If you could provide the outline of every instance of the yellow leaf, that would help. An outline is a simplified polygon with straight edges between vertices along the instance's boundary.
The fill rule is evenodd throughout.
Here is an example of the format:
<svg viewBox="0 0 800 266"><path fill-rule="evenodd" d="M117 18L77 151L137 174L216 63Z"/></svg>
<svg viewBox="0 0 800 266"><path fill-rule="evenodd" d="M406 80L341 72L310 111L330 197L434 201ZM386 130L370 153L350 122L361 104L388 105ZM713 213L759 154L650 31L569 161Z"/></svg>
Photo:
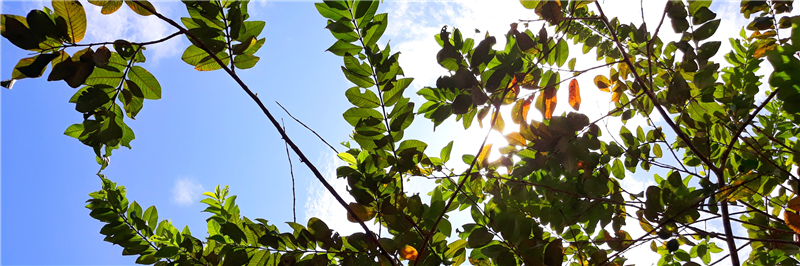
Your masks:
<svg viewBox="0 0 800 266"><path fill-rule="evenodd" d="M754 53L754 57L757 58L761 58L765 56L768 51L774 50L777 46L777 44L773 42L773 43L768 44L758 47Z"/></svg>
<svg viewBox="0 0 800 266"><path fill-rule="evenodd" d="M620 98L622 94L621 92L614 92L612 95L612 102L619 102Z"/></svg>
<svg viewBox="0 0 800 266"><path fill-rule="evenodd" d="M578 83L576 79L574 79L570 82L569 87L569 103L572 108L577 111L579 110L581 102L580 89Z"/></svg>
<svg viewBox="0 0 800 266"><path fill-rule="evenodd" d="M523 146L527 146L526 139L518 132L512 132L504 137L507 139L509 145Z"/></svg>
<svg viewBox="0 0 800 266"><path fill-rule="evenodd" d="M610 92L610 89L611 83L605 76L601 75L597 75L594 79L594 82L597 87L602 91L606 92Z"/></svg>
<svg viewBox="0 0 800 266"><path fill-rule="evenodd" d="M148 1L146 0L125 0L125 3L136 13L142 16L146 16L153 15L153 13L152 13L143 7L141 6L146 6L150 9L154 11L156 11L155 7ZM139 3L134 3L137 2Z"/></svg>
<svg viewBox="0 0 800 266"><path fill-rule="evenodd" d="M760 180L760 176L753 172L750 172L738 178L730 185L724 187L720 189L719 193L715 194L715 198L718 202L722 201L726 201L733 202L740 199L749 197L755 194L758 190L761 184Z"/></svg>
<svg viewBox="0 0 800 266"><path fill-rule="evenodd" d="M512 121L516 124L524 124L527 120L527 114L529 110L532 100L532 96L526 99L522 99L518 100L512 110Z"/></svg>
<svg viewBox="0 0 800 266"><path fill-rule="evenodd" d="M416 260L418 256L418 252L417 251L414 247L407 245L400 249L400 257L407 260L414 261Z"/></svg>
<svg viewBox="0 0 800 266"><path fill-rule="evenodd" d="M800 215L797 214L798 211L800 211L800 197L796 197L791 200L787 203L787 208L784 212L784 219L786 224L793 230L800 235Z"/></svg>
<svg viewBox="0 0 800 266"><path fill-rule="evenodd" d="M478 163L478 168L482 168L486 166L488 166L488 158L491 151L492 144L486 144L481 150L476 159Z"/></svg>
<svg viewBox="0 0 800 266"><path fill-rule="evenodd" d="M504 121L500 112L495 112L494 111L493 116L497 116L496 119L491 120L493 121L489 121L493 123L493 127L492 128L502 134L504 129Z"/></svg>
<svg viewBox="0 0 800 266"><path fill-rule="evenodd" d="M350 208L356 215L360 220L364 222L368 221L372 219L377 215L373 208L369 208L357 203L349 203L348 205ZM348 221L355 223L359 222L355 218L351 216L348 211L347 217Z"/></svg>
<svg viewBox="0 0 800 266"><path fill-rule="evenodd" d="M52 3L54 9L54 13L65 20L67 28L67 32L70 39L69 42L74 44L80 42L84 37L87 26L87 21L84 9L81 3L75 0L71 1L57 0L53 0Z"/></svg>
<svg viewBox="0 0 800 266"><path fill-rule="evenodd" d="M547 119L551 119L557 103L556 91L555 87L549 87L544 90L543 95L543 101L544 117Z"/></svg>

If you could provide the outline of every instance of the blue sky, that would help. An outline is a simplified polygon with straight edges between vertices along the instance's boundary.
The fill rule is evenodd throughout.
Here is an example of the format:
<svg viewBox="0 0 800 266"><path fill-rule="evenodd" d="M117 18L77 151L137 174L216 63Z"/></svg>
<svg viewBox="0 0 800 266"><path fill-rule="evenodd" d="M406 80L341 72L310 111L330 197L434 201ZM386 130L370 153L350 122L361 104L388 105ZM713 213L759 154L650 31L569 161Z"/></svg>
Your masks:
<svg viewBox="0 0 800 266"><path fill-rule="evenodd" d="M244 215L251 218L265 218L287 230L283 222L292 220L291 182L284 144L275 130L251 99L223 71L199 72L180 60L180 56L189 43L182 37L153 46L144 51L149 61L140 65L152 72L163 87L162 100L148 101L136 119L127 123L137 133L131 149L116 150L104 175L128 188L128 198L145 206L156 205L161 219L170 218L177 227L188 225L196 236L204 236L207 214L201 213L200 192L212 190L218 184L229 185ZM101 223L89 217L84 205L88 193L100 189L100 181L94 174L98 168L91 149L62 133L71 124L80 122L82 117L68 101L75 91L62 82L47 82L45 78L19 80L11 91L3 89L0 95L0 177L0 262L4 265L131 265L136 257L121 257L121 248L102 241ZM274 102L278 101L337 148L344 150L338 143L347 139L352 129L340 115L350 107L343 92L351 86L340 71L341 59L325 51L334 41L312 2L254 2L250 4L251 20L267 21L262 36L268 39L257 55L262 58L255 68L237 72L277 117L284 118L288 133L309 158L331 179L338 161L328 147L286 115ZM405 95L422 102L413 92L425 85L433 85L437 76L447 73L434 62L438 49L433 37L443 25L459 26L468 38L476 28L500 37L515 20L536 18L534 13L521 7L517 1L483 2L386 2L378 12L389 12L389 27L381 43L391 40L392 50L402 52L400 62L408 77L417 78ZM156 40L176 31L154 17L141 18L125 7L113 15L102 16L98 8L83 1L89 24L85 43L121 39L136 41ZM357 225L346 222L343 209L324 191L310 172L293 156L297 190L297 218L301 224L313 216L320 217L339 232L350 233L358 230ZM405 137L428 141L430 153L436 154L450 140L456 140L452 158L458 162L461 154L475 153L486 130L475 127L464 134L459 124L448 120L432 134L432 123L417 118ZM582 109L593 119L608 110L610 95L592 90L591 77L609 73L604 69L578 77L584 90ZM0 80L9 78L16 61L29 55L3 39L0 43ZM1 1L0 6L3 14L25 15L32 8L40 9L49 2L21 1ZM624 1L631 4L605 10L609 15L624 16L620 21L641 23L639 1ZM720 52L728 49L727 36L737 35L743 19L722 24L713 40L724 40ZM153 2L160 12L173 19L187 16L184 4L173 2ZM739 2L722 2L711 7L724 19L733 18ZM649 25L656 25L664 1L654 1L644 7ZM640 191L645 188L651 175L624 179L624 186ZM432 188L432 182L412 177L411 192L420 192ZM591 54L579 57L577 70L594 66ZM567 102L562 100L555 113L569 110ZM501 135L493 132L489 140L503 143ZM675 39L670 29L662 32L662 38ZM628 121L629 128L644 124L643 120ZM620 124L609 121L610 130L615 133ZM344 191L344 182L334 182L339 191ZM539 113L531 112L529 119L540 119ZM566 90L560 90L559 98L566 99ZM469 216L458 217L466 223ZM643 257L641 262L655 262Z"/></svg>

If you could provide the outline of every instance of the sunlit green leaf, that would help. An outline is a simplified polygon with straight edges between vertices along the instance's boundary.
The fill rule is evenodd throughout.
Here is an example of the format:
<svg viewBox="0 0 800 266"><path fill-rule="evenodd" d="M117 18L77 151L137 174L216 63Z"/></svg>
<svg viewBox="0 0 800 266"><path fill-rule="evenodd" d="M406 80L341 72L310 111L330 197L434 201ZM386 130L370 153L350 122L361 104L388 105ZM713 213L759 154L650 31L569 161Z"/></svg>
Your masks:
<svg viewBox="0 0 800 266"><path fill-rule="evenodd" d="M86 32L87 26L86 14L82 5L78 0L53 0L52 3L55 14L64 19L66 22L69 39L68 43L78 43L83 39Z"/></svg>

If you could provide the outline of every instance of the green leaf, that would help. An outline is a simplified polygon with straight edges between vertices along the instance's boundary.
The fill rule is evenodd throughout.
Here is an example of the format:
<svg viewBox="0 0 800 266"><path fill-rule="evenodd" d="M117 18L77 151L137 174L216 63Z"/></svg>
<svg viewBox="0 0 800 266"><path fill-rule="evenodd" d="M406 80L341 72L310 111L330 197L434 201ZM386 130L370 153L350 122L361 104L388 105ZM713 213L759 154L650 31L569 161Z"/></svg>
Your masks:
<svg viewBox="0 0 800 266"><path fill-rule="evenodd" d="M339 56L351 55L355 55L359 53L360 52L362 48L359 46L346 42L339 40L325 51L329 51Z"/></svg>
<svg viewBox="0 0 800 266"><path fill-rule="evenodd" d="M68 37L67 43L79 43L84 37L87 26L86 14L82 5L78 0L53 0L52 3L55 14L62 18L66 21Z"/></svg>
<svg viewBox="0 0 800 266"><path fill-rule="evenodd" d="M159 249L154 255L154 257L159 258L170 258L178 254L180 250L178 247L170 246L164 246Z"/></svg>
<svg viewBox="0 0 800 266"><path fill-rule="evenodd" d="M245 32L239 35L236 39L238 41L245 41L250 37L257 38L263 30L266 24L264 21L246 21L242 23L245 29Z"/></svg>
<svg viewBox="0 0 800 266"><path fill-rule="evenodd" d="M520 0L520 2L524 8L529 9L534 9L539 5L540 1L541 0Z"/></svg>
<svg viewBox="0 0 800 266"><path fill-rule="evenodd" d="M713 19L716 17L716 14L707 7L703 6L698 9L697 12L693 12L692 15L692 21L693 25L698 25L704 23ZM691 3L704 2L708 2L706 1L695 1Z"/></svg>
<svg viewBox="0 0 800 266"><path fill-rule="evenodd" d="M229 65L227 64L231 61L229 56L226 52L222 51L218 53L217 52L216 57L222 61L223 65L220 65L214 58L208 55L202 59L195 65L195 69L199 71L210 71L222 69L224 65Z"/></svg>
<svg viewBox="0 0 800 266"><path fill-rule="evenodd" d="M358 87L353 87L348 89L345 94L349 101L354 105L358 107L369 108L375 108L380 106L380 101L376 94L369 90L365 90L364 93L361 93L361 89Z"/></svg>
<svg viewBox="0 0 800 266"><path fill-rule="evenodd" d="M618 179L624 179L625 175L625 171L622 163L619 159L615 159L612 169L612 172L614 176Z"/></svg>
<svg viewBox="0 0 800 266"><path fill-rule="evenodd" d="M492 240L494 236L490 233L488 231L486 227L480 227L473 230L470 234L468 238L468 248L479 248L484 246L488 244Z"/></svg>
<svg viewBox="0 0 800 266"><path fill-rule="evenodd" d="M557 64L559 67L563 66L566 61L569 57L569 48L568 44L563 40L565 39L560 39L555 49L556 50L552 52L556 54L556 60Z"/></svg>
<svg viewBox="0 0 800 266"><path fill-rule="evenodd" d="M575 9L578 9L586 6L592 3L594 3L595 0L576 0L575 7Z"/></svg>
<svg viewBox="0 0 800 266"><path fill-rule="evenodd" d="M424 152L428 145L424 142L417 140L412 139L410 140L405 140L397 147L398 153L403 151L407 149L414 149L420 152Z"/></svg>
<svg viewBox="0 0 800 266"><path fill-rule="evenodd" d="M56 40L60 40L64 36L59 32L58 28L55 23L48 14L43 11L39 10L31 10L27 15L26 19L32 32L39 40L43 40L47 37L49 37Z"/></svg>
<svg viewBox="0 0 800 266"><path fill-rule="evenodd" d="M145 0L124 0L127 5L136 13L142 16L149 16L154 14L147 10L157 11L155 8L149 1Z"/></svg>
<svg viewBox="0 0 800 266"><path fill-rule="evenodd" d="M151 254L145 254L138 257L135 262L138 264L142 264L147 265L156 263L157 259L154 255L155 254L149 253Z"/></svg>
<svg viewBox="0 0 800 266"><path fill-rule="evenodd" d="M706 23L701 26L695 30L692 36L694 41L701 41L706 39L712 36L716 31L719 26L721 19L716 19L718 20L713 20Z"/></svg>
<svg viewBox="0 0 800 266"><path fill-rule="evenodd" d="M27 58L20 60L15 68L15 73L20 72L18 73L22 75L13 75L13 78L20 79L30 77L41 77L45 70L48 64L55 58L60 55L56 53L52 54L40 54L31 58ZM30 59L34 59L31 61Z"/></svg>
<svg viewBox="0 0 800 266"><path fill-rule="evenodd" d="M244 233L236 224L232 223L225 223L221 225L221 229L220 232L225 235L229 236L234 242L235 243L240 243L243 239L247 239Z"/></svg>
<svg viewBox="0 0 800 266"><path fill-rule="evenodd" d="M25 17L4 14L0 16L0 34L7 39L13 44L20 48L27 50L35 50L39 48L39 41L36 37L34 32L28 28L27 21Z"/></svg>
<svg viewBox="0 0 800 266"><path fill-rule="evenodd" d="M718 41L710 41L704 43L699 47L697 55L700 60L706 60L714 56L717 52L722 42Z"/></svg>
<svg viewBox="0 0 800 266"><path fill-rule="evenodd" d="M110 102L111 98L108 93L109 91L113 92L115 90L111 87L106 85L98 85L89 87L77 98L76 105L76 111L83 113L89 113Z"/></svg>
<svg viewBox="0 0 800 266"><path fill-rule="evenodd" d="M88 0L88 2L97 6L102 6L101 13L105 15L112 14L115 12L122 6L123 0Z"/></svg>
<svg viewBox="0 0 800 266"><path fill-rule="evenodd" d="M331 2L325 2L323 3L315 3L315 7L322 16L336 21L344 18L348 20L352 19L352 17L345 7L345 9L335 8L334 6L330 6Z"/></svg>
<svg viewBox="0 0 800 266"><path fill-rule="evenodd" d="M353 7L354 19L360 19L365 17L365 16L372 7L373 5L377 5L376 1L358 1L354 2Z"/></svg>
<svg viewBox="0 0 800 266"><path fill-rule="evenodd" d="M159 83L153 75L148 71L140 66L132 66L128 74L128 78L136 84L140 88L142 92L143 98L152 100L161 99L161 87Z"/></svg>
<svg viewBox="0 0 800 266"><path fill-rule="evenodd" d="M347 110L343 115L346 121L352 125L352 126L356 126L359 121L365 119L370 118L374 118L380 120L384 119L381 113L373 109L367 108L360 108L354 107Z"/></svg>
<svg viewBox="0 0 800 266"><path fill-rule="evenodd" d="M452 243L447 246L448 248L446 252L445 253L445 257L448 258L453 258L456 254L458 252L464 250L467 246L468 242L462 239L457 239Z"/></svg>
<svg viewBox="0 0 800 266"><path fill-rule="evenodd" d="M234 56L234 63L233 61L234 66L240 69L248 69L254 67L257 62L258 62L260 58L256 56L248 54L243 54L239 55Z"/></svg>
<svg viewBox="0 0 800 266"><path fill-rule="evenodd" d="M148 226L154 231L157 225L158 221L158 214L157 210L155 206L150 206L144 213L142 219L147 222Z"/></svg>
<svg viewBox="0 0 800 266"><path fill-rule="evenodd" d="M443 163L445 163L450 160L450 155L453 145L454 141L450 141L441 151L440 153L440 157Z"/></svg>
<svg viewBox="0 0 800 266"><path fill-rule="evenodd" d="M563 264L564 256L564 250L562 244L562 238L557 238L549 243L545 249L544 254L544 265L551 265L549 266L561 265Z"/></svg>
<svg viewBox="0 0 800 266"><path fill-rule="evenodd" d="M385 31L387 27L388 23L388 15L385 13L375 15L374 19L365 26L363 31L364 33L362 37L364 41L364 46L370 47L376 43Z"/></svg>
<svg viewBox="0 0 800 266"><path fill-rule="evenodd" d="M84 124L74 124L70 126L65 130L64 135L66 135L74 138L78 138L81 136L84 131Z"/></svg>
<svg viewBox="0 0 800 266"><path fill-rule="evenodd" d="M117 53L112 52L107 66L94 68L89 77L84 81L88 85L92 85L103 84L115 87L119 85L124 76L124 72L127 67L127 62ZM67 61L55 65L48 80L54 80L51 78L58 78L53 76L56 71L65 71L69 74L74 66L71 64L64 64L68 62ZM54 62L59 59L55 59Z"/></svg>
<svg viewBox="0 0 800 266"><path fill-rule="evenodd" d="M190 65L195 66L202 61L208 57L208 54L202 49L194 45L190 45L184 52L181 58L183 61Z"/></svg>
<svg viewBox="0 0 800 266"><path fill-rule="evenodd" d="M663 154L662 155L662 150L659 144L655 143L657 144L654 144L653 149L654 156L657 158L661 158Z"/></svg>
<svg viewBox="0 0 800 266"><path fill-rule="evenodd" d="M345 75L347 79L354 83L356 85L363 88L368 88L374 86L374 83L370 77L361 75L354 72L344 67L341 67L341 68Z"/></svg>
<svg viewBox="0 0 800 266"><path fill-rule="evenodd" d="M360 63L360 61L353 56L344 56L344 62L345 66L344 67L353 72L360 75L365 76L369 76L373 74L373 72L371 68L368 64L364 63Z"/></svg>
<svg viewBox="0 0 800 266"><path fill-rule="evenodd" d="M243 53L246 54L254 54L262 47L265 42L266 38L262 38L258 40L257 39L256 43L247 48Z"/></svg>

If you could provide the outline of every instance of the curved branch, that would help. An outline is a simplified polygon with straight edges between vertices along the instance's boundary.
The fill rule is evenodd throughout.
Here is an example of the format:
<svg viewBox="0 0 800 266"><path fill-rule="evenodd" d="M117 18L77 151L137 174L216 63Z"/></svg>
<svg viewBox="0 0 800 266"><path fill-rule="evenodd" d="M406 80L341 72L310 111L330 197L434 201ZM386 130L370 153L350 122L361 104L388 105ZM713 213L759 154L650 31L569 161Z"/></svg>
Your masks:
<svg viewBox="0 0 800 266"><path fill-rule="evenodd" d="M203 44L199 39L173 20L166 17L138 1L133 2L179 30L181 33L186 34L188 38L194 39L196 45L203 50L221 66L257 104L273 125L284 140L298 156L303 163L310 169L315 176L334 197L347 211L350 215L356 219L359 224L366 233L367 237L377 246L381 254L387 258L392 265L396 264L391 256L380 243L375 235L347 204L344 200L327 181L318 169L310 161L285 132L263 103L235 73L218 57Z"/></svg>
<svg viewBox="0 0 800 266"><path fill-rule="evenodd" d="M81 47L86 47L102 45L112 45L116 42L97 42L99 43L77 44L70 44L59 46L53 47L46 50L45 51L58 49L62 48ZM155 44L159 43L164 42L174 37L184 33L181 31L179 31L160 39L152 41L136 43L137 42L131 42L129 44L142 46Z"/></svg>

